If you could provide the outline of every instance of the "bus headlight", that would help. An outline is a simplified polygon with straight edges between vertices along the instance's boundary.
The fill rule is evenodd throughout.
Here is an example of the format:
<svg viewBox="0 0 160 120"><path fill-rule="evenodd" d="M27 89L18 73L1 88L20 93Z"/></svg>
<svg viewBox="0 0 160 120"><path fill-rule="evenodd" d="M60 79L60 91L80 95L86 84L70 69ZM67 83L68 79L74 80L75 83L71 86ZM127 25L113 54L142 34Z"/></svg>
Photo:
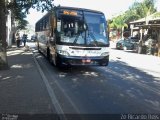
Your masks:
<svg viewBox="0 0 160 120"><path fill-rule="evenodd" d="M100 55L102 56L108 56L109 54L109 52L105 52Z"/></svg>
<svg viewBox="0 0 160 120"><path fill-rule="evenodd" d="M68 52L67 51L59 50L58 49L58 54L66 56L70 56Z"/></svg>

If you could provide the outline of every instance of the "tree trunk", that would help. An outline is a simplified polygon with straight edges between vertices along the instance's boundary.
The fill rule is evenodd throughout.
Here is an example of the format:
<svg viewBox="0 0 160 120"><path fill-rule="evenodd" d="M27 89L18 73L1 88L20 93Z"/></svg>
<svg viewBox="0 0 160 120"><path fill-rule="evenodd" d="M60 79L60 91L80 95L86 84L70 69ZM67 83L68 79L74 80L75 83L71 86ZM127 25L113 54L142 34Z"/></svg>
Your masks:
<svg viewBox="0 0 160 120"><path fill-rule="evenodd" d="M6 13L5 4L5 0L0 0L0 27L1 25L0 34L0 69L7 69L8 67L7 57L6 50Z"/></svg>
<svg viewBox="0 0 160 120"><path fill-rule="evenodd" d="M117 29L117 39L120 39L120 31L121 30Z"/></svg>

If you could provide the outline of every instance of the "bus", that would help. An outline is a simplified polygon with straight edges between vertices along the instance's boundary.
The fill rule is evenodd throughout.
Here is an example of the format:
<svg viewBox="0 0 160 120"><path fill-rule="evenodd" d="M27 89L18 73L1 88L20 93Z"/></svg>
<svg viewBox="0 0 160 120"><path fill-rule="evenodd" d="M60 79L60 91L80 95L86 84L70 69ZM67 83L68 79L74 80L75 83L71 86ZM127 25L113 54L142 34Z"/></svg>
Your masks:
<svg viewBox="0 0 160 120"><path fill-rule="evenodd" d="M99 11L81 8L58 6L60 7L56 7L45 15L38 21L36 23L35 28L37 39L37 43L38 51L44 54L49 60L51 62L56 66L58 67L66 65L72 66L81 65L79 66L88 65L103 66L107 66L109 62L109 45L108 28L104 13L103 13Z"/></svg>

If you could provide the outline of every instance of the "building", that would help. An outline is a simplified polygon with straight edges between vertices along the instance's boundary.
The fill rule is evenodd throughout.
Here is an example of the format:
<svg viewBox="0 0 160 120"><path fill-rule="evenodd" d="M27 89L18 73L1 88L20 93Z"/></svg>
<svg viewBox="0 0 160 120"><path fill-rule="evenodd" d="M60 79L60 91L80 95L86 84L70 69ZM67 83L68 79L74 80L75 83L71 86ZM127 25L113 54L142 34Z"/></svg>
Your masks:
<svg viewBox="0 0 160 120"><path fill-rule="evenodd" d="M155 12L155 13L145 18L139 19L140 20L130 22L131 34L131 36L137 35L139 36L139 40L142 40L144 42L150 37L154 39L156 43L155 44L155 48L157 52L158 53L154 54L160 56L160 12Z"/></svg>

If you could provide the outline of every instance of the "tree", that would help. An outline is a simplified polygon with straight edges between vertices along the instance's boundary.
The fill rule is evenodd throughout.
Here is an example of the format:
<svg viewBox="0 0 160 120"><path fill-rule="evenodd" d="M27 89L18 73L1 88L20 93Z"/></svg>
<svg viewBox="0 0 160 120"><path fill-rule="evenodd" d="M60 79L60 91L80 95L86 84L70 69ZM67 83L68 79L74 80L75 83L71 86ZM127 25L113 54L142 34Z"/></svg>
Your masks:
<svg viewBox="0 0 160 120"><path fill-rule="evenodd" d="M118 38L123 37L122 35L124 28L124 27L128 27L129 26L125 23L124 18L124 14L118 16L114 18L113 18L109 25L110 29L111 28L117 29L118 34L117 32L118 36L117 34Z"/></svg>
<svg viewBox="0 0 160 120"><path fill-rule="evenodd" d="M9 9L13 12L14 18L18 20L20 26L19 27L20 29L24 28L25 24L27 23L24 19L30 8L34 8L38 10L38 11L42 11L42 12L46 10L50 10L53 6L53 4L52 4L54 0L13 0L10 2L9 3L5 0L0 0L0 23L1 27L0 32L0 69L3 69L8 68L8 65L6 51L6 20L7 10Z"/></svg>
<svg viewBox="0 0 160 120"><path fill-rule="evenodd" d="M155 5L155 0L145 0L142 2L134 2L134 3L130 8L127 12L126 10L125 17L125 21L128 23L132 21L137 20L141 18L145 18L145 24L147 25L149 21L148 17L152 14L156 12L156 9L154 5ZM140 42L142 44L139 44L139 48L138 53L142 53L143 42L144 42L142 38L142 34L141 33Z"/></svg>
<svg viewBox="0 0 160 120"><path fill-rule="evenodd" d="M155 11L156 13L156 9L154 5L155 5L155 0L145 0L142 2L134 2L132 6L125 12L125 22L128 23L132 21L137 20L141 18L146 18L147 21L147 16L148 16L154 13Z"/></svg>
<svg viewBox="0 0 160 120"><path fill-rule="evenodd" d="M123 33L123 28L128 26L126 25L130 23L129 22L137 20L141 18L146 18L146 24L147 22L147 18L149 15L154 13L155 11L156 13L156 9L154 5L155 4L155 0L144 0L143 2L139 2L135 1L129 9L130 10L128 10L124 13L118 16L113 18L109 24L110 27L113 28L114 28L118 30L118 35L120 35L119 32L122 31Z"/></svg>
<svg viewBox="0 0 160 120"><path fill-rule="evenodd" d="M0 69L4 69L8 68L7 60L6 53L6 13L7 15L5 4L5 0L1 0L0 3L0 27L1 25L0 34Z"/></svg>
<svg viewBox="0 0 160 120"><path fill-rule="evenodd" d="M156 10L154 6L155 0L144 0L144 1L141 5L145 19L147 25L149 21L148 20L148 16L156 12Z"/></svg>

